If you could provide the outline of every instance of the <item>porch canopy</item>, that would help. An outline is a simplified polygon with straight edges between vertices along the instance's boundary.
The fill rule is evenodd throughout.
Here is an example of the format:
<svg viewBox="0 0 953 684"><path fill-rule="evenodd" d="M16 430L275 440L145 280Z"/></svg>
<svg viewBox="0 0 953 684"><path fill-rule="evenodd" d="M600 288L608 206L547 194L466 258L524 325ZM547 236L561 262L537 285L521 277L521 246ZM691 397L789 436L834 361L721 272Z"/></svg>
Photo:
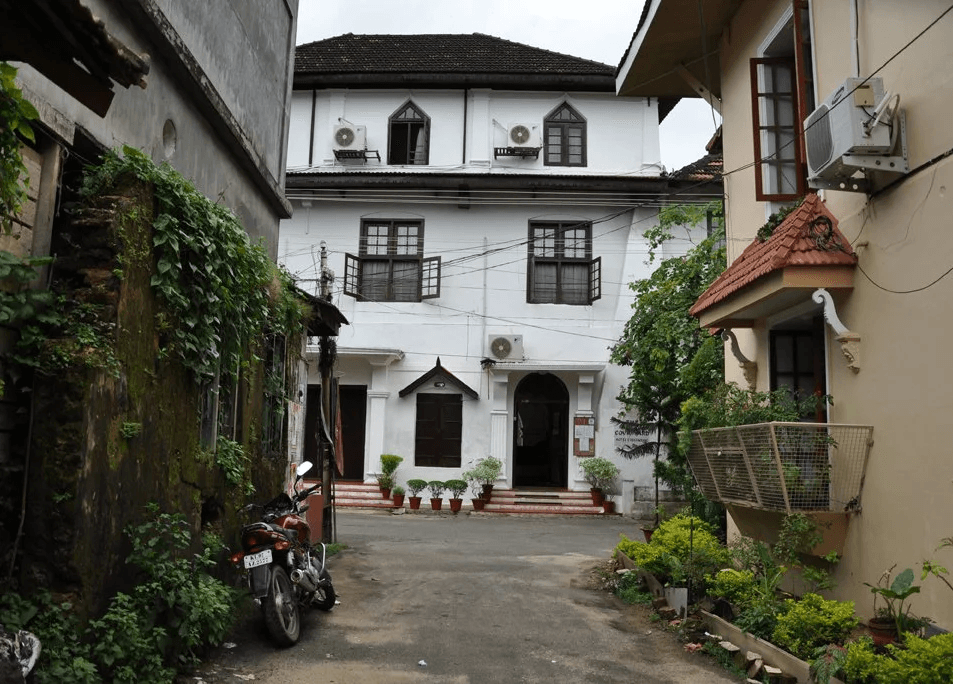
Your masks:
<svg viewBox="0 0 953 684"><path fill-rule="evenodd" d="M835 292L852 290L857 257L850 244L837 227L837 220L817 195L811 193L764 239L757 237L731 264L698 299L689 311L703 327L716 329L753 326L754 322L811 300L813 293L820 288Z"/></svg>

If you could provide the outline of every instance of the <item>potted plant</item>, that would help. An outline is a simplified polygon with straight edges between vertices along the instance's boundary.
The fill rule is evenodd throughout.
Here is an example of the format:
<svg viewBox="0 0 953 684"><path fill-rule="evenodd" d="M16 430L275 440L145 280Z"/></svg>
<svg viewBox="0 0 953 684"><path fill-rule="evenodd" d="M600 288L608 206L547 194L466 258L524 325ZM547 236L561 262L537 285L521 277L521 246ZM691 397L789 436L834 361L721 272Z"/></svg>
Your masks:
<svg viewBox="0 0 953 684"><path fill-rule="evenodd" d="M587 457L580 462L584 478L589 484L593 505L600 506L603 502L603 492L610 487L620 472L618 467L609 460L599 457Z"/></svg>
<svg viewBox="0 0 953 684"><path fill-rule="evenodd" d="M401 486L398 485L392 488L393 503L395 508L402 508L404 503L405 489Z"/></svg>
<svg viewBox="0 0 953 684"><path fill-rule="evenodd" d="M483 511L487 500L483 499L482 483L472 475L473 471L466 471L463 476L469 484L472 496L471 500L474 511Z"/></svg>
<svg viewBox="0 0 953 684"><path fill-rule="evenodd" d="M891 579L896 564L882 574L876 586L865 582L874 596L874 617L868 621L868 627L875 644L882 646L901 639L906 632L917 633L930 622L927 618L921 618L911 615L910 605L904 607L906 600L913 594L920 592L920 587L913 584L914 575L911 568L907 568ZM878 607L878 599L883 599L884 606Z"/></svg>
<svg viewBox="0 0 953 684"><path fill-rule="evenodd" d="M431 495L430 501L432 510L441 510L442 506L442 500L443 494L446 489L446 483L438 480L427 482L427 487Z"/></svg>
<svg viewBox="0 0 953 684"><path fill-rule="evenodd" d="M478 460L474 468L469 473L473 479L481 483L483 496L484 501L489 501L495 481L498 479L502 471L503 465L502 461L491 456L489 456Z"/></svg>
<svg viewBox="0 0 953 684"><path fill-rule="evenodd" d="M450 491L451 497L449 501L450 505L450 510L453 512L459 512L462 507L462 496L468 486L466 481L461 479L452 479L445 482L446 489Z"/></svg>
<svg viewBox="0 0 953 684"><path fill-rule="evenodd" d="M391 490L394 485L394 476L381 473L377 477L377 483L381 492L382 498L386 499L390 498Z"/></svg>
<svg viewBox="0 0 953 684"><path fill-rule="evenodd" d="M410 492L409 502L411 510L418 510L420 506L421 500L419 493L423 490L427 488L428 484L426 480L420 479L410 479L407 483L407 488Z"/></svg>
<svg viewBox="0 0 953 684"><path fill-rule="evenodd" d="M393 487L396 481L395 474L399 464L403 461L402 457L392 454L381 454L380 459L380 473L377 477L377 481L380 488L383 498L387 499L390 495L390 491Z"/></svg>

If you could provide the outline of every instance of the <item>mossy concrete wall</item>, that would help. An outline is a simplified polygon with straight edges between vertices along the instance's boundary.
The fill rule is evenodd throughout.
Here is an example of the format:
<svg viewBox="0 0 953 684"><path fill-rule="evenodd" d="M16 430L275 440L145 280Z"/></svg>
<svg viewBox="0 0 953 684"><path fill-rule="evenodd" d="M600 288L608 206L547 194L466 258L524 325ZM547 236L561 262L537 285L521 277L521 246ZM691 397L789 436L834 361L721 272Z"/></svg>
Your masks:
<svg viewBox="0 0 953 684"><path fill-rule="evenodd" d="M130 547L124 528L145 519L145 504L156 501L163 512L182 512L198 541L201 529L214 529L234 548L241 521L236 513L247 501L238 487L227 484L210 451L200 445L200 385L175 357L160 352L164 326L170 325L151 289L153 197L149 186L131 182L110 197L103 197L58 232L55 247L62 256L54 263L54 287L77 299L103 304L101 315L115 323L114 346L119 371L78 365L56 376L36 376L22 582L24 588L41 585L70 596L85 614L100 613L117 590L128 589L135 580L134 570L123 563ZM261 457L256 447L263 408L261 365L251 356L240 387L238 435L250 458L250 476L260 499L269 498L281 488L286 462Z"/></svg>

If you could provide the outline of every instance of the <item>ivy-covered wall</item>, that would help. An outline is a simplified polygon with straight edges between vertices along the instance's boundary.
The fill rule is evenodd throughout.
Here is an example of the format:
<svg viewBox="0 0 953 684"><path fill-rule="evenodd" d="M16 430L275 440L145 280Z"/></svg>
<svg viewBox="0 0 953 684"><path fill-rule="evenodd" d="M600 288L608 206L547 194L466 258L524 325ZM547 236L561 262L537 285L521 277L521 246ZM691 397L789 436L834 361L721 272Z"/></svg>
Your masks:
<svg viewBox="0 0 953 684"><path fill-rule="evenodd" d="M176 332L196 325L185 307L175 312L157 291L156 217L169 215L169 207L158 200L152 184L123 173L111 184L94 188L81 209L55 231L52 291L74 311L83 310L87 323L42 342L41 357L70 359L53 373L49 364L35 374L26 520L20 576L24 589L42 585L71 596L83 613L98 614L113 594L133 581L123 563L129 549L123 528L145 518L144 504L156 501L163 511L184 513L194 532L211 527L221 533L226 543L234 547L241 521L236 513L247 501L269 498L280 490L287 465L285 454L260 448L261 426L266 405L261 340L246 341L234 380L235 440L242 448L238 482L228 479L216 456L214 444L201 444L203 403L216 383L182 361L189 355ZM200 257L182 247L180 267L203 268ZM197 288L186 296L211 299L222 294ZM285 310L286 330L296 319ZM187 277L176 286L188 291ZM188 211L203 211L201 204Z"/></svg>

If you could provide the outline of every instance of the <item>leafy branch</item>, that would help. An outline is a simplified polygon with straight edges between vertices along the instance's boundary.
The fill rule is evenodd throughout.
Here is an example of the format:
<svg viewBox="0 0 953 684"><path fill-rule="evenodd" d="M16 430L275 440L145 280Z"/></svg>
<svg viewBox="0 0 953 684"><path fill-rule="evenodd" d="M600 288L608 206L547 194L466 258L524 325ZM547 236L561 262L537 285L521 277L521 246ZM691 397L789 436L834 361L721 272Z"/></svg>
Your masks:
<svg viewBox="0 0 953 684"><path fill-rule="evenodd" d="M33 105L23 98L21 90L16 87L15 78L17 70L7 62L0 62L0 228L9 233L12 227L12 217L18 214L21 206L27 195L26 188L28 183L27 172L20 150L22 141L35 142L34 133L29 123L39 116Z"/></svg>

